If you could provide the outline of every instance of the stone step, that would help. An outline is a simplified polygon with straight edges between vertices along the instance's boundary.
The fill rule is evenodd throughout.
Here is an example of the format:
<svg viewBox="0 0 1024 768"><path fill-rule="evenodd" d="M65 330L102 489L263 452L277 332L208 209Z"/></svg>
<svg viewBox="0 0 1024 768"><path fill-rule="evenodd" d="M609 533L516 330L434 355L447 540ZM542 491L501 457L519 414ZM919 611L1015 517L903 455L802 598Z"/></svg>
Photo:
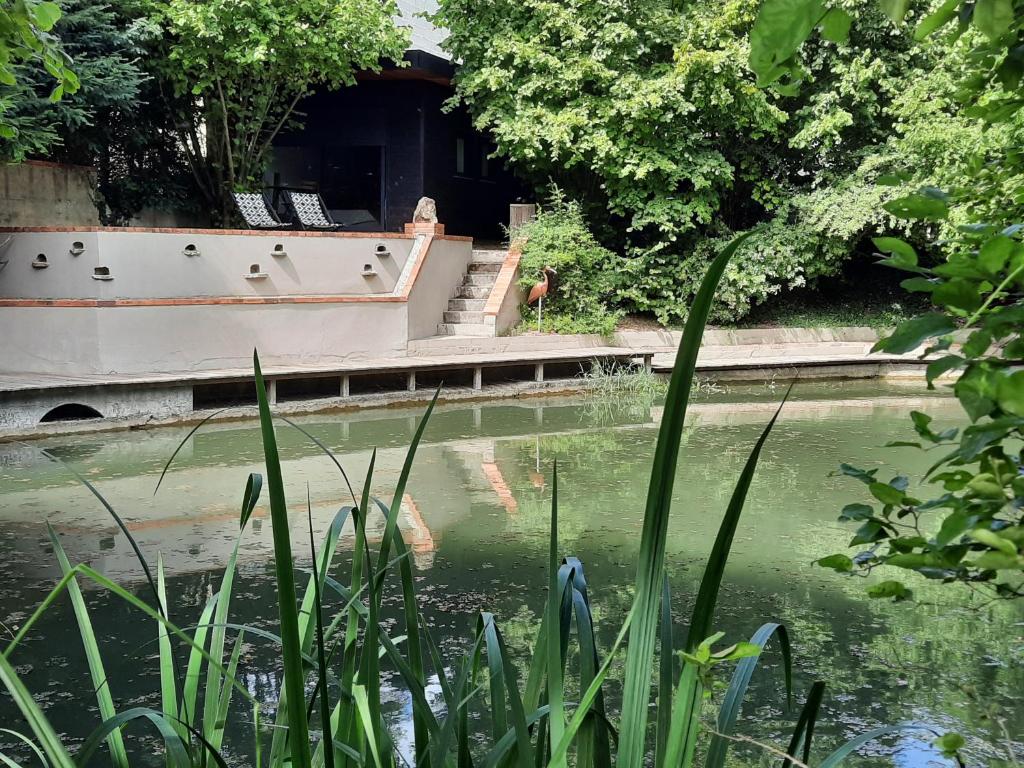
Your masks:
<svg viewBox="0 0 1024 768"><path fill-rule="evenodd" d="M494 327L480 323L442 323L438 325L438 334L449 336L462 336L485 337L494 335Z"/></svg>
<svg viewBox="0 0 1024 768"><path fill-rule="evenodd" d="M483 311L443 311L443 322L447 324L450 323L470 323L483 324Z"/></svg>
<svg viewBox="0 0 1024 768"><path fill-rule="evenodd" d="M456 299L477 299L486 300L489 296L493 285L463 285L459 287Z"/></svg>
<svg viewBox="0 0 1024 768"><path fill-rule="evenodd" d="M485 273L469 273L465 275L463 284L467 286L493 286L496 280L497 274L495 273L483 272Z"/></svg>
<svg viewBox="0 0 1024 768"><path fill-rule="evenodd" d="M448 309L452 311L471 311L478 312L484 310L486 303L486 298L454 298L449 301Z"/></svg>
<svg viewBox="0 0 1024 768"><path fill-rule="evenodd" d="M481 263L503 263L508 255L507 251L491 250L473 250L472 255L472 262Z"/></svg>
<svg viewBox="0 0 1024 768"><path fill-rule="evenodd" d="M502 267L502 262L479 262L473 261L468 266L468 272L477 274L482 273L499 273Z"/></svg>

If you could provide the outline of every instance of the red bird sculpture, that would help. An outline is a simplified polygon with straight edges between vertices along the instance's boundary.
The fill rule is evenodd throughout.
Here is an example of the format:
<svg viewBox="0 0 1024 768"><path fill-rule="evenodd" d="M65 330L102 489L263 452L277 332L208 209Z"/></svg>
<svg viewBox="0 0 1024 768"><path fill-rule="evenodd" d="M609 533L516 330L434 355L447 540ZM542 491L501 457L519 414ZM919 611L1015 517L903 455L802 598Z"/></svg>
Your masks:
<svg viewBox="0 0 1024 768"><path fill-rule="evenodd" d="M550 283L549 276L556 276L557 272L553 268L545 267L542 273L542 280L535 284L531 289L528 296L527 305L532 304L543 298L548 294Z"/></svg>

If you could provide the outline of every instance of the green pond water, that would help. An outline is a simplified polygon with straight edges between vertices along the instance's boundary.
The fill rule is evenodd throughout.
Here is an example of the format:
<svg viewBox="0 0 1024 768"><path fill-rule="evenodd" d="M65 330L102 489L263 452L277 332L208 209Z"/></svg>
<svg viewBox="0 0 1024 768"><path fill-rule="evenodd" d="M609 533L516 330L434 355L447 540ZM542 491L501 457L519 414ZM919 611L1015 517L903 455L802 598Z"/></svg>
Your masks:
<svg viewBox="0 0 1024 768"><path fill-rule="evenodd" d="M818 678L828 682L826 703L816 736L818 758L831 745L882 724L911 723L963 733L974 764L1006 764L1009 749L1024 757L1024 605L965 605L963 594L915 579L918 603L897 605L865 598L865 580L845 578L811 565L815 558L842 550L852 531L835 520L844 503L864 500L860 483L831 474L841 461L922 472L932 458L913 449L881 447L909 435L909 410L924 409L946 424L961 420L956 402L905 386L806 383L797 388L764 452L728 566L716 623L733 640L744 639L768 619L787 623L793 640L799 696ZM440 407L427 429L398 522L412 551L422 605L448 664L458 663L481 609L497 615L512 651L525 659L545 593L551 464L559 461L561 551L583 560L604 648L609 647L628 607L660 407L640 395L496 402ZM44 524L53 524L73 562L86 562L147 598L132 549L99 503L65 468L40 454L45 448L91 481L123 516L151 563L164 557L173 622L191 626L218 582L235 537L237 512L248 472L263 471L258 429L252 421L207 425L181 450L157 495L153 493L159 472L188 429L171 428L57 438L0 446L0 633L8 637L53 586L58 573ZM685 622L704 560L741 465L782 391L761 385L705 392L692 408L681 455L667 554L677 621ZM70 604L62 598L12 656L25 682L69 741L82 740L99 722ZM384 411L303 417L302 425L332 449L353 478L364 475L373 447L379 449L373 493L389 500L419 411ZM157 705L155 624L110 595L91 587L87 593L117 706ZM328 459L298 431L281 423L279 438L298 565L308 567L307 487L317 541L347 497L342 480ZM264 498L244 539L232 611L236 622L272 626L276 620L270 527ZM740 733L784 745L793 716L785 712L778 653L766 653L737 729ZM907 732L865 749L855 759L860 765L945 765L926 732ZM281 677L278 652L255 638L245 649L239 674L251 692L272 709ZM385 692L395 739L407 750L411 739L408 700L396 677ZM226 750L239 763L248 764L252 735L241 705ZM25 727L6 692L0 692L0 727ZM158 748L142 726L132 726L132 745L143 754ZM353 532L344 529L337 573L346 574ZM749 764L770 762L754 750L734 749L736 760ZM0 733L0 748L19 754L11 740ZM436 677L427 693L441 705ZM395 588L387 609L397 618Z"/></svg>

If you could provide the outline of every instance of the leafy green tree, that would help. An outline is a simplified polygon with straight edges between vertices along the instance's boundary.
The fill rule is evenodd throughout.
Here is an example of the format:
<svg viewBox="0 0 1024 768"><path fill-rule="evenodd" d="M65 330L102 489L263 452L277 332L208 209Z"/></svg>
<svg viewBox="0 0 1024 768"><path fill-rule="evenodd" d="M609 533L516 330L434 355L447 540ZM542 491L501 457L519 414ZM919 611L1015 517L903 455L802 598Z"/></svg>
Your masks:
<svg viewBox="0 0 1024 768"><path fill-rule="evenodd" d="M602 243L621 253L622 288L610 299L623 308L655 313L663 322L681 319L711 256L736 234L761 226L725 274L712 316L719 320L735 319L780 290L799 287L839 271L846 260L865 253L867 238L892 220L878 208L895 193L875 181L882 172L879 153L900 154L905 148L889 146L894 121L920 125L903 96L914 82L957 65L965 51L947 46L919 47L907 33L886 26L874 0L857 0L844 4L855 23L847 42L814 38L804 50L804 88L761 90L744 63L751 54L748 36L759 6L755 0L702 0L675 8L662 0L583 2L442 0L438 21L453 30L447 45L461 62L456 91L480 127L495 136L499 151L542 190L551 179L581 203ZM921 147L913 166L922 175L938 166L947 178L962 173L953 143L962 137L951 131L946 148Z"/></svg>
<svg viewBox="0 0 1024 768"><path fill-rule="evenodd" d="M23 64L15 68L20 77L13 86L0 87L0 92L10 105L5 117L17 134L3 146L1 158L16 162L28 156L95 168L95 201L103 224L127 224L142 208L186 209L196 193L172 128L175 106L161 95L160 83L144 69L162 32L136 3L120 0L112 4L101 0L62 0L62 14L53 31L64 40L66 53L73 58L82 87L56 102L49 97L52 88L47 72Z"/></svg>
<svg viewBox="0 0 1024 768"><path fill-rule="evenodd" d="M874 245L889 256L882 263L915 274L903 283L906 289L928 294L936 310L903 323L875 348L901 354L925 346L929 387L943 376L953 379L952 387L970 422L968 427L938 429L926 413L911 414L918 440L907 444L942 452L923 479L922 490L936 489L936 496L910 490L910 480L902 473L883 483L878 469L863 470L845 464L841 471L865 483L873 502L845 506L840 519L859 524L850 546L863 550L852 557L839 553L820 559L819 564L844 572L869 572L882 565L912 571L926 578L967 584L996 598L1024 598L1024 355L1024 226L1020 222L1022 166L1018 142L999 152L964 150L971 160L971 183L948 194L930 186L887 202L885 212L944 233L930 262L924 262L910 244L898 237L877 238ZM962 37L971 52L950 84L961 118L982 121L1009 136L1019 136L1023 53L1019 42L1024 31L1024 7L1015 7L1011 0L947 1L922 15L913 35L921 41L956 21L953 37ZM800 87L804 72L801 46L819 26L827 28L842 11L825 9L817 0L765 0L751 34L751 64L762 84L792 90ZM869 595L906 600L913 592L900 581L892 579L871 586ZM944 121L926 106L914 139L929 147L929 120L941 127ZM897 23L908 14L907 3L882 3ZM966 223L950 223L952 202L966 213ZM897 184L912 174L905 172L889 179Z"/></svg>
<svg viewBox="0 0 1024 768"><path fill-rule="evenodd" d="M164 50L159 53L159 74L184 106L174 125L192 172L212 216L224 220L230 217L230 191L240 188L258 186L275 136L297 118L296 107L317 86L336 88L353 83L357 70L379 70L384 59L400 60L407 43L407 33L392 21L396 11L393 0L242 0L209 0L199 3L188 0L171 0L153 6L154 15L165 33Z"/></svg>
<svg viewBox="0 0 1024 768"><path fill-rule="evenodd" d="M17 85L19 79L18 64L25 63L36 67L40 63L51 76L53 84L50 98L56 102L66 93L72 93L79 88L79 79L69 66L69 58L61 48L59 39L51 32L61 15L60 6L48 0L37 2L33 0L1 0L0 5L0 85L11 87ZM16 138L17 129L7 121L5 114L10 105L9 99L0 93L0 139L9 140Z"/></svg>
<svg viewBox="0 0 1024 768"><path fill-rule="evenodd" d="M82 83L77 91L55 102L49 98L52 87L48 73L27 65L16 66L17 82L0 92L10 105L5 117L17 130L17 135L4 149L4 159L18 161L28 155L39 156L91 165L93 152L103 143L115 114L132 112L145 77L137 61L143 53L144 26L117 13L109 4L91 0L63 0L61 16L52 30L63 39L65 52L74 60L76 71Z"/></svg>

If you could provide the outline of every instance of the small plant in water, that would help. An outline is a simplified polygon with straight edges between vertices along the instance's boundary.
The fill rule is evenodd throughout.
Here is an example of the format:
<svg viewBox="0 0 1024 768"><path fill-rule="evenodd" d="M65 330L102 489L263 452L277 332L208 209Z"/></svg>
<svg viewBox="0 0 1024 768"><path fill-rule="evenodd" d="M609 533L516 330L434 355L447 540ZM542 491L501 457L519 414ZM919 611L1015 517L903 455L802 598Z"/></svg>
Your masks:
<svg viewBox="0 0 1024 768"><path fill-rule="evenodd" d="M277 632L229 623L238 542L229 559L218 592L208 600L191 634L171 623L162 560L154 571L113 508L82 478L131 541L153 597L144 601L86 565L70 566L56 535L50 535L64 576L0 655L0 680L21 711L29 732L14 734L47 766L85 765L102 748L116 768L131 765L122 727L135 720L146 721L162 739L169 767L229 765L223 744L228 721L250 717L237 711L240 700L252 711L252 750L241 763L296 768L390 768L401 763L418 768L525 768L548 767L617 768L687 768L695 763L698 743L707 737L701 765L722 768L747 687L766 644L775 639L781 651L788 699L792 699L791 649L785 626L765 622L748 641L722 647L712 625L725 566L758 458L778 414L771 419L752 450L725 511L682 641L673 623L665 567L665 547L678 455L699 345L718 280L741 239L731 244L711 264L689 315L667 395L652 470L637 566L634 601L611 648L603 653L598 647L584 566L575 556L560 557L558 535L558 472L553 466L547 601L524 680L520 679L493 614L481 613L473 639L455 672L449 672L419 611L408 550L398 530L398 511L416 452L435 403L429 404L412 440L390 506L372 495L374 454L359 496L330 450L306 433L334 461L351 493L351 504L340 509L318 550L310 544L313 567L299 602L275 429L257 356L254 363L275 555L279 619ZM65 590L72 602L102 721L73 756L17 674L11 658L41 617ZM115 710L109 681L78 579L90 579L153 620L159 648L160 706ZM284 664L283 682L272 722L263 720L260 704L237 677L243 638L255 638L278 645ZM396 749L382 714L382 664L399 674L410 694L415 754L403 755ZM813 684L782 753L807 763L825 683ZM397 570L404 616L403 642L380 623L380 612L389 574ZM605 702L605 681L627 637L622 707L614 723ZM342 526L350 517L356 528L355 548L347 585L331 569ZM712 728L701 722L712 680L719 667L736 663ZM239 515L239 542L264 485L264 477L252 473L246 483ZM832 768L859 747L893 728L868 732L841 747L818 765ZM366 537L367 517L380 514L386 523L378 550L372 551ZM439 681L445 706L438 713L426 699L428 667ZM477 705L487 708L490 733L475 733L469 713ZM343 606L331 616L324 616L324 594L336 593ZM173 640L189 649L184 669L174 664ZM576 642L578 662L567 664L571 642ZM656 678L656 709L651 707L651 687ZM566 690L579 690L575 702L567 701Z"/></svg>

